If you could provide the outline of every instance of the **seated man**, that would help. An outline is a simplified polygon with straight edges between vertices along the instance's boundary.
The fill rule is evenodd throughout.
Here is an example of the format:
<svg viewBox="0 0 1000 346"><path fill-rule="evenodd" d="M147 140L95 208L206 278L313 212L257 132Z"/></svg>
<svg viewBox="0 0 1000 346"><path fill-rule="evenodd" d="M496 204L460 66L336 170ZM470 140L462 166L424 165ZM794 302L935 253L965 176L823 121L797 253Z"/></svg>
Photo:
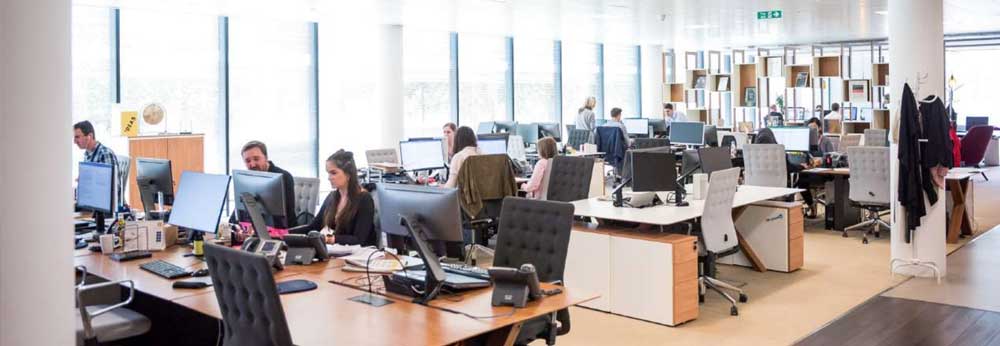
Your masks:
<svg viewBox="0 0 1000 346"><path fill-rule="evenodd" d="M126 172L119 172L118 160L114 151L96 140L96 136L94 132L94 126L88 121L84 120L73 125L74 137L74 143L81 149L85 150L84 162L90 162L111 164L116 174L115 187L117 202L116 206L122 206L124 203L124 179Z"/></svg>
<svg viewBox="0 0 1000 346"><path fill-rule="evenodd" d="M287 171L277 166L268 159L267 149L265 144L259 141L254 140L247 143L242 147L241 154L247 170L268 172L281 174L284 187L285 213L285 217L275 217L272 227L279 228L290 228L297 225L297 216L295 213L294 181L292 175ZM241 211L239 211L230 218L230 224L235 224L238 220L242 222L250 222L249 216Z"/></svg>

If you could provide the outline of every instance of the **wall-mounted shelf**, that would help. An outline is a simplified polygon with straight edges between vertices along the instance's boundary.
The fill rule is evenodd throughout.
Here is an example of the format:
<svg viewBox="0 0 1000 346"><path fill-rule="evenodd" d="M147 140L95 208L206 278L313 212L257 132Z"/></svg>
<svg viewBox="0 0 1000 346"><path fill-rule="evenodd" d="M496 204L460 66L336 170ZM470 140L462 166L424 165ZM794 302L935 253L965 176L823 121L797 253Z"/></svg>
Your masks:
<svg viewBox="0 0 1000 346"><path fill-rule="evenodd" d="M841 56L821 56L813 58L813 76L818 77L834 77L838 78L842 76L841 71Z"/></svg>

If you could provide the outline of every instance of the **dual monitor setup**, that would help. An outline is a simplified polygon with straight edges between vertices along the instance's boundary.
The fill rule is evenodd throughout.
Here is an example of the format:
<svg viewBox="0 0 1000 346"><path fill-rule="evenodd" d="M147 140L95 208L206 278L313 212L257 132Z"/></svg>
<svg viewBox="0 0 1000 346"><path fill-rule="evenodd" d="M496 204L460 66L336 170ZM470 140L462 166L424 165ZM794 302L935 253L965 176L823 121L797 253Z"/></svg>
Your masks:
<svg viewBox="0 0 1000 346"><path fill-rule="evenodd" d="M505 133L511 135L517 135L521 137L526 147L533 145L540 139L546 137L553 137L558 143L562 137L559 123L519 123L512 121L493 121L489 122L480 122L476 133L480 135Z"/></svg>

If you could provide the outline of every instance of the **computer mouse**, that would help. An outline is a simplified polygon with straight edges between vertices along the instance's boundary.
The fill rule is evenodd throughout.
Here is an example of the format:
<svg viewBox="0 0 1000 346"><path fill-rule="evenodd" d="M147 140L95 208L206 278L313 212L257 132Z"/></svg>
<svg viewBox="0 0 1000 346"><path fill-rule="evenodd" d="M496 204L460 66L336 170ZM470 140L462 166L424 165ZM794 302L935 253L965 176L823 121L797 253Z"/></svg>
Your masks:
<svg viewBox="0 0 1000 346"><path fill-rule="evenodd" d="M203 277L209 275L209 270L207 269L199 269L201 270L194 271L192 274L193 277Z"/></svg>

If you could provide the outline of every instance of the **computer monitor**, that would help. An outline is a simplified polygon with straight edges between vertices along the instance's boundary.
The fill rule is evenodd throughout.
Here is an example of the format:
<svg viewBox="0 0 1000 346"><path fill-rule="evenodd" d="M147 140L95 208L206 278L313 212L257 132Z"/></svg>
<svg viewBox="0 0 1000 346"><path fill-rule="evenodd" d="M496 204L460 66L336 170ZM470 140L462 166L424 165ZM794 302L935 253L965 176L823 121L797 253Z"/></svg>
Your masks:
<svg viewBox="0 0 1000 346"><path fill-rule="evenodd" d="M517 123L513 121L495 121L494 124L495 124L494 131L496 133L505 133L516 134L517 128Z"/></svg>
<svg viewBox="0 0 1000 346"><path fill-rule="evenodd" d="M477 134L488 134L493 133L495 127L495 123L493 122L479 122L477 130Z"/></svg>
<svg viewBox="0 0 1000 346"><path fill-rule="evenodd" d="M623 120L624 124L629 135L649 135L649 119L643 118L627 118Z"/></svg>
<svg viewBox="0 0 1000 346"><path fill-rule="evenodd" d="M683 145L704 145L704 128L705 124L700 122L672 122L670 128L670 139L672 144Z"/></svg>
<svg viewBox="0 0 1000 346"><path fill-rule="evenodd" d="M282 178L282 174L278 173L243 170L234 170L232 173L238 220L242 222L248 222L252 220L247 208L242 199L243 193L249 193L261 207L266 224L271 227L288 228L288 218L293 216L285 215L286 203L294 203L294 201L285 201L284 196L285 186Z"/></svg>
<svg viewBox="0 0 1000 346"><path fill-rule="evenodd" d="M552 137L556 142L561 142L561 131L559 123L538 123L539 137L541 138L548 137Z"/></svg>
<svg viewBox="0 0 1000 346"><path fill-rule="evenodd" d="M652 128L653 134L660 135L666 135L668 127L665 119L649 119L649 124Z"/></svg>
<svg viewBox="0 0 1000 346"><path fill-rule="evenodd" d="M698 150L694 149L687 149L682 152L682 156L681 173L682 178L686 178L691 175L697 173L701 173L701 163L699 155Z"/></svg>
<svg viewBox="0 0 1000 346"><path fill-rule="evenodd" d="M216 233L229 189L231 178L227 175L212 174L184 171L181 175L180 181L172 210L167 223L193 231L208 233Z"/></svg>
<svg viewBox="0 0 1000 346"><path fill-rule="evenodd" d="M771 128L772 131L778 144L784 145L786 151L796 151L809 152L810 135L810 131L808 127L788 127L784 128Z"/></svg>
<svg viewBox="0 0 1000 346"><path fill-rule="evenodd" d="M156 197L158 193L163 194L163 201L164 205L172 205L174 197L171 161L166 159L148 158L140 157L136 159L136 178L137 186L139 190L144 209L148 212L156 202Z"/></svg>
<svg viewBox="0 0 1000 346"><path fill-rule="evenodd" d="M478 135L478 148L482 154L507 154L507 150L508 134L495 134L493 135Z"/></svg>
<svg viewBox="0 0 1000 346"><path fill-rule="evenodd" d="M965 128L967 131L975 126L984 125L989 125L989 116L967 116L965 124L966 124Z"/></svg>
<svg viewBox="0 0 1000 346"><path fill-rule="evenodd" d="M517 135L521 136L522 140L526 147L536 144L539 138L539 125L534 123L529 123L525 124L517 124Z"/></svg>
<svg viewBox="0 0 1000 346"><path fill-rule="evenodd" d="M655 150L639 150L632 153L632 191L637 192L660 191L672 191L676 190L677 182L675 158L674 154L669 151Z"/></svg>
<svg viewBox="0 0 1000 346"><path fill-rule="evenodd" d="M630 180L632 177L632 166L633 154L636 152L667 152L672 153L673 149L669 146L669 141L665 139L646 139L640 138L636 140L636 149L631 149L626 152L623 167L622 165L621 178L624 180ZM668 143L666 146L651 146L639 147L640 140L652 140L667 141ZM630 183L626 185L631 185Z"/></svg>
<svg viewBox="0 0 1000 346"><path fill-rule="evenodd" d="M110 164L91 162L79 162L79 178L77 188L77 206L82 209L88 210L98 213L107 214L109 217L114 211L114 194L115 190L114 175L114 167ZM103 220L103 216L99 217L95 214L95 220Z"/></svg>
<svg viewBox="0 0 1000 346"><path fill-rule="evenodd" d="M388 234L403 236L409 236L408 232L404 226L400 224L400 215L417 215L417 219L423 226L431 240L458 242L463 240L462 236L460 207L457 189L415 185L393 184L379 184L377 189L379 208L379 217L382 231Z"/></svg>
<svg viewBox="0 0 1000 346"><path fill-rule="evenodd" d="M729 147L704 147L698 149L698 158L700 162L701 169L703 173L711 175L712 172L732 168L732 161Z"/></svg>
<svg viewBox="0 0 1000 346"><path fill-rule="evenodd" d="M427 138L423 139L412 139L405 141L400 141L400 159L404 169L410 171L431 170L445 167L445 158L443 150L443 143L442 139L434 138Z"/></svg>

